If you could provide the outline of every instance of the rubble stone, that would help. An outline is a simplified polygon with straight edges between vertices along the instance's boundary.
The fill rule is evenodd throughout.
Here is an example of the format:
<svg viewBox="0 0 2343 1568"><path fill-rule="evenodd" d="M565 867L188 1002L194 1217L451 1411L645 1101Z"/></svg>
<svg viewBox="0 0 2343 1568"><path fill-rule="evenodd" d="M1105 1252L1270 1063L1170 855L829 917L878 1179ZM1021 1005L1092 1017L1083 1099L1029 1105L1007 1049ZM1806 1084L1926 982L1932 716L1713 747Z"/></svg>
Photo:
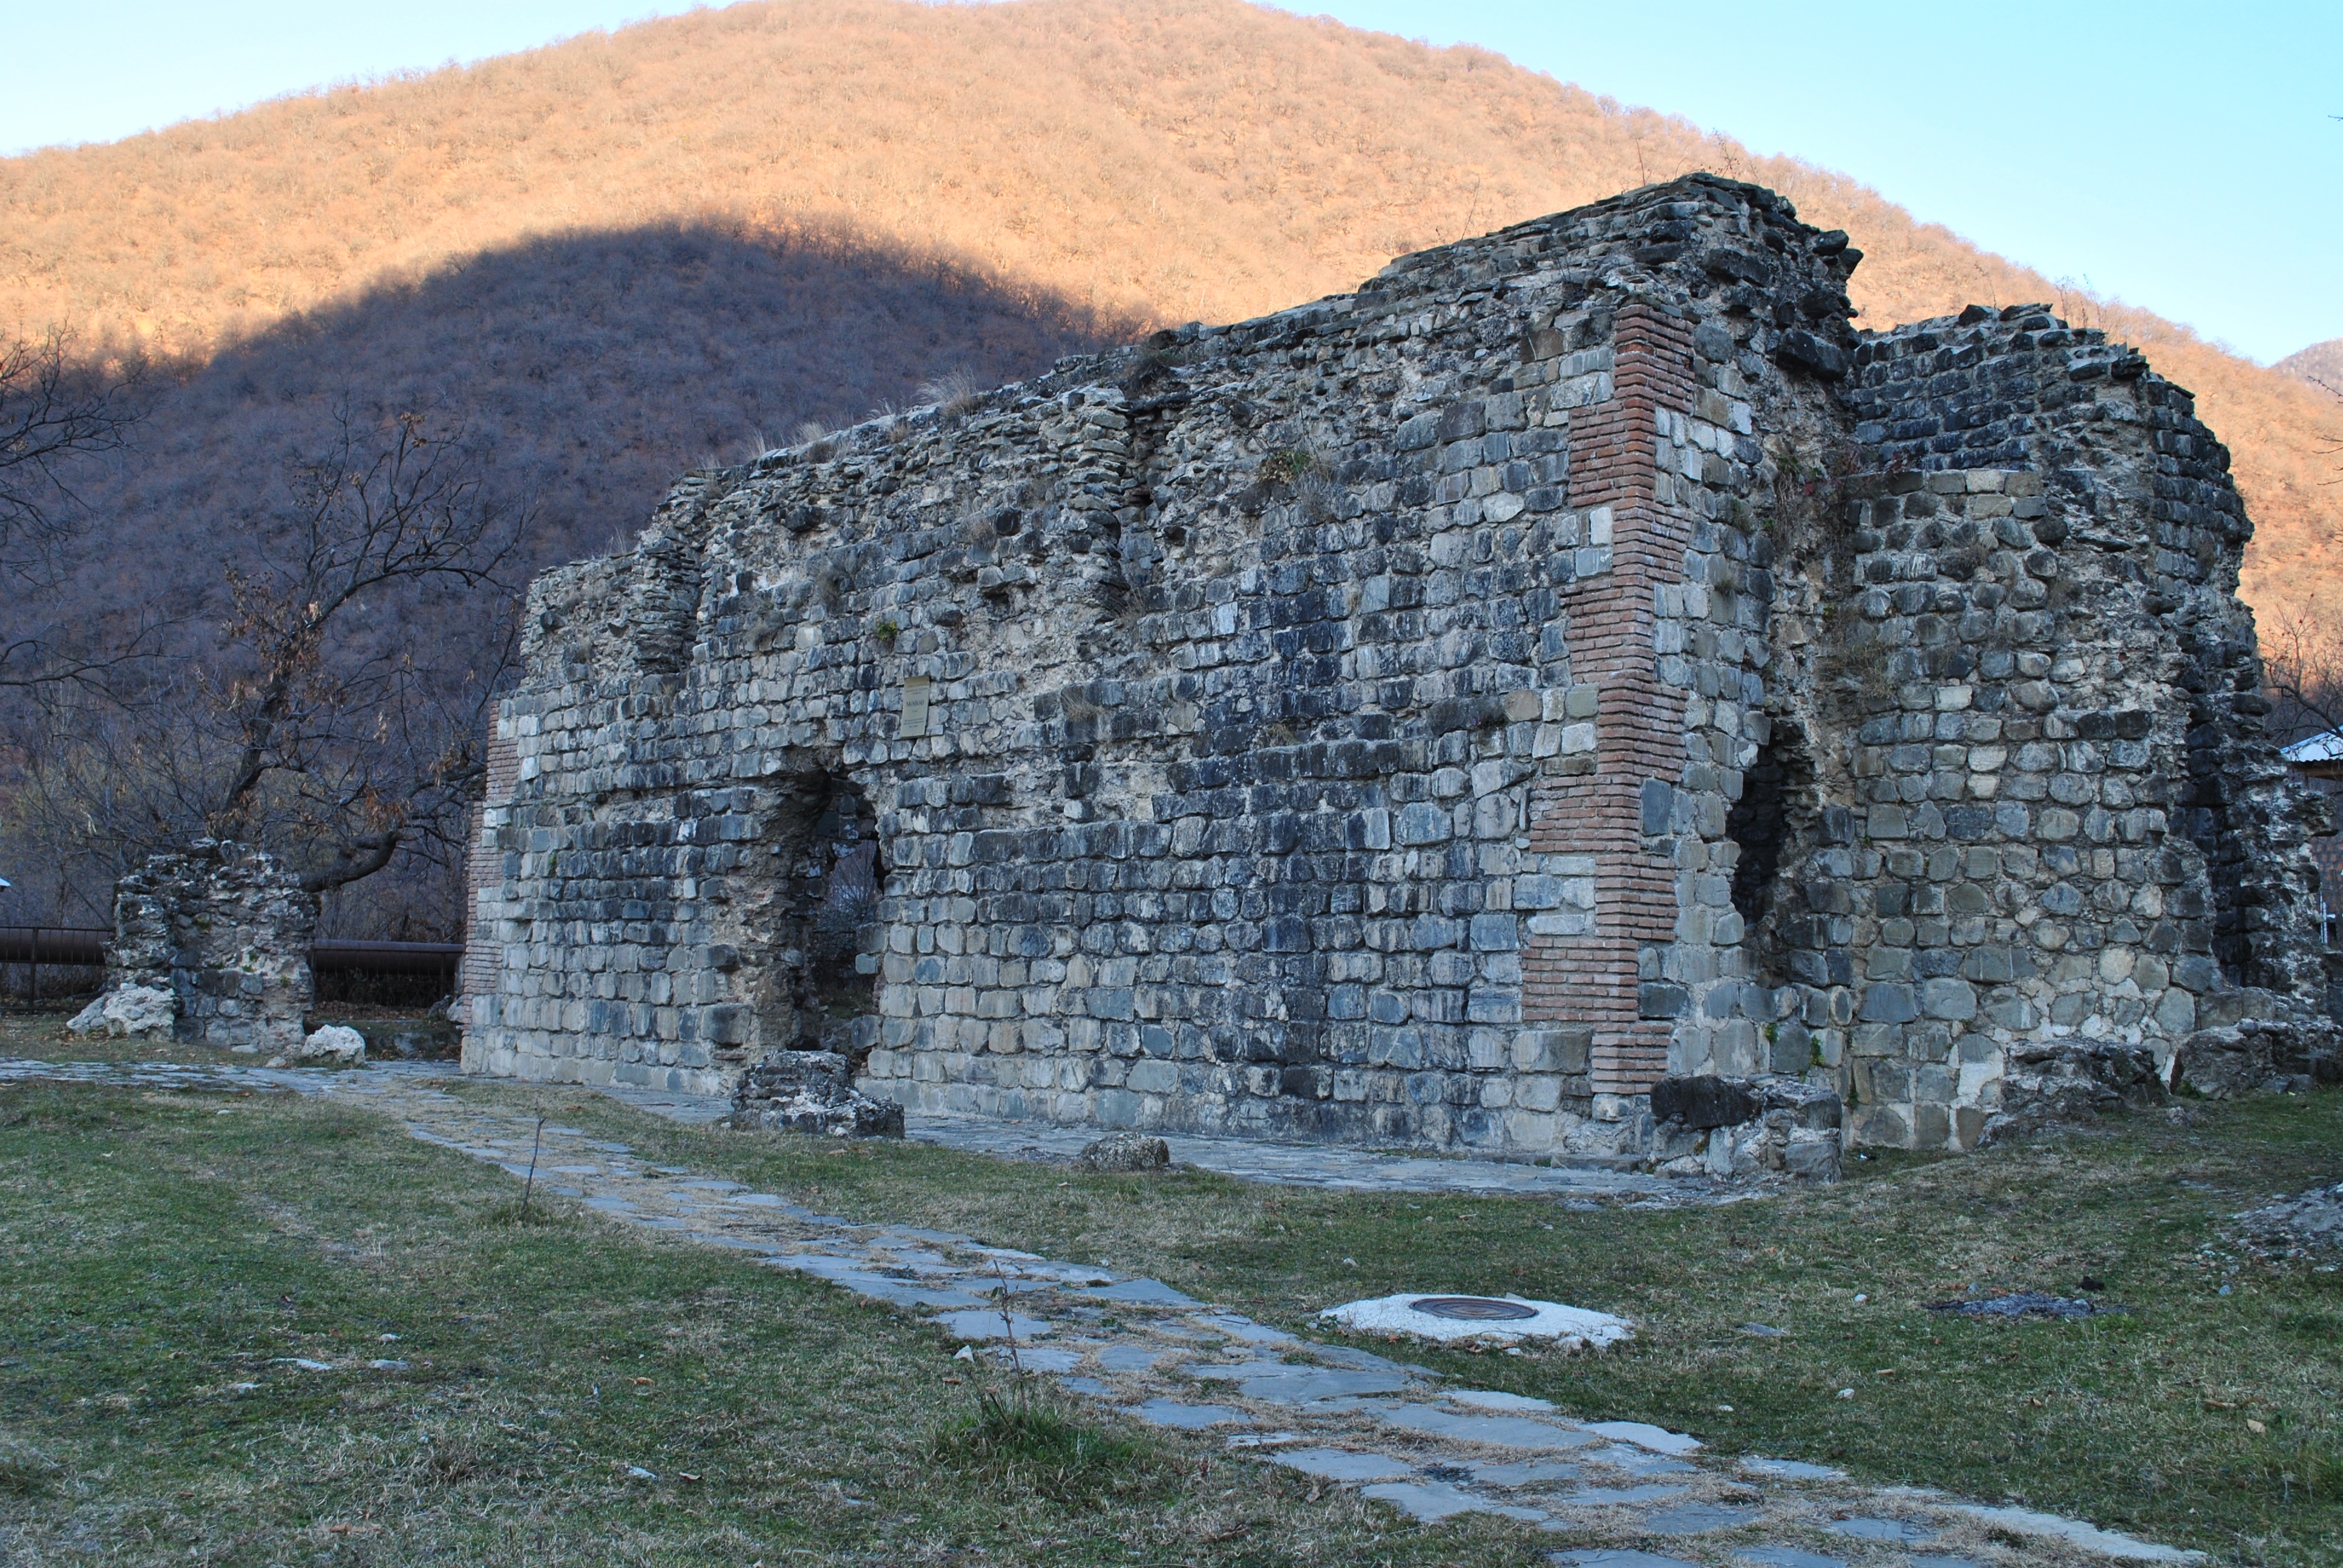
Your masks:
<svg viewBox="0 0 2343 1568"><path fill-rule="evenodd" d="M328 1024L310 1032L289 1059L296 1062L351 1066L365 1062L367 1051L365 1037L347 1026Z"/></svg>
<svg viewBox="0 0 2343 1568"><path fill-rule="evenodd" d="M2117 1108L2144 1109L2165 1102L2167 1085L2154 1050L2144 1045L2052 1040L2016 1043L2007 1051L1999 1104L1982 1130L1981 1141L1988 1143L2008 1136L2084 1121Z"/></svg>
<svg viewBox="0 0 2343 1568"><path fill-rule="evenodd" d="M2160 1072L2203 1030L2306 1024L2326 1006L2309 837L2328 825L2270 746L2251 615L2234 595L2247 523L2219 442L2138 353L2028 304L1857 333L1845 285L1860 255L1765 190L1698 175L1396 261L1356 291L1232 327L1185 327L949 407L923 408L680 480L631 552L548 573L528 599L525 679L502 707L478 850L464 1060L469 1071L730 1092L765 1053L812 1040L863 1060L862 1084L915 1108L1118 1128L1473 1150L1521 1158L1664 1155L1716 1169L1828 1169L1839 1141L1973 1148L2046 1048L2143 1051ZM1843 1130L1785 1103L1733 1128L1662 1130L1650 1094L1668 1077L1795 1083L1836 1099ZM836 897L858 865L868 901Z"/></svg>
<svg viewBox="0 0 2343 1568"><path fill-rule="evenodd" d="M66 1024L69 1033L103 1033L114 1038L171 1039L176 1018L176 1000L169 990L130 982L104 992Z"/></svg>
<svg viewBox="0 0 2343 1568"><path fill-rule="evenodd" d="M2233 1025L2198 1030L2182 1044L2173 1067L2177 1082L2207 1098L2230 1098L2265 1089L2308 1089L2318 1082L2338 1081L2338 1045L2343 1034L2330 1018L2295 1020L2246 1020Z"/></svg>
<svg viewBox="0 0 2343 1568"><path fill-rule="evenodd" d="M787 1050L769 1053L749 1070L734 1098L730 1123L737 1128L797 1131L833 1137L903 1137L905 1111L898 1101L871 1099L854 1089L850 1061L839 1053L816 1050Z"/></svg>
<svg viewBox="0 0 2343 1568"><path fill-rule="evenodd" d="M1085 1145L1074 1161L1078 1169L1103 1172L1126 1172L1161 1170L1170 1163L1170 1151L1165 1140L1121 1131Z"/></svg>
<svg viewBox="0 0 2343 1568"><path fill-rule="evenodd" d="M2259 1247L2294 1255L2307 1255L2312 1248L2343 1249L2343 1182L2332 1186L2314 1188L2295 1198L2282 1200L2237 1216L2244 1237Z"/></svg>
<svg viewBox="0 0 2343 1568"><path fill-rule="evenodd" d="M1674 1174L1730 1178L1765 1174L1826 1181L1836 1180L1842 1171L1844 1107L1837 1092L1825 1085L1786 1077L1733 1079L1705 1076L1664 1078L1654 1085L1651 1099L1654 1123L1650 1156L1659 1168Z"/></svg>

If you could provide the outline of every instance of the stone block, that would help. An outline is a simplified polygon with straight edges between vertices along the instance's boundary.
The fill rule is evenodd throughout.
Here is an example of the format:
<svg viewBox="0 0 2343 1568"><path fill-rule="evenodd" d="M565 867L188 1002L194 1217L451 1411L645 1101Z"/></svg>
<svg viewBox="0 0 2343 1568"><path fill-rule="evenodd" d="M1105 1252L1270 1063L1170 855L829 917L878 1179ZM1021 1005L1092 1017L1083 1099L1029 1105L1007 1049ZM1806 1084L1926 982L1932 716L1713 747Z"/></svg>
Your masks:
<svg viewBox="0 0 2343 1568"><path fill-rule="evenodd" d="M1865 988L1859 1018L1865 1022L1891 1024L1909 1022L1920 1016L1919 1001L1912 986L1901 983L1873 983Z"/></svg>
<svg viewBox="0 0 2343 1568"><path fill-rule="evenodd" d="M1394 825L1395 842L1401 846L1420 846L1445 842L1453 833L1452 816L1447 808L1430 802L1419 802L1403 808L1397 814Z"/></svg>
<svg viewBox="0 0 2343 1568"><path fill-rule="evenodd" d="M1491 911L1473 916L1470 922L1470 940L1473 950L1478 952L1513 951L1519 947L1517 920L1512 913Z"/></svg>
<svg viewBox="0 0 2343 1568"><path fill-rule="evenodd" d="M1694 1129L1721 1128L1755 1121L1762 1105L1759 1098L1740 1081L1717 1076L1663 1077L1651 1091L1652 1116L1659 1122L1678 1122Z"/></svg>
<svg viewBox="0 0 2343 1568"><path fill-rule="evenodd" d="M1176 1066L1170 1062L1150 1060L1141 1060L1131 1063L1125 1080L1126 1087L1138 1093L1171 1094L1180 1089L1180 1074Z"/></svg>
<svg viewBox="0 0 2343 1568"><path fill-rule="evenodd" d="M1921 1010L1928 1018L1954 1021L1965 1021L1977 1016L1978 1005L1975 991L1966 980L1950 977L1940 977L1923 980L1921 987Z"/></svg>

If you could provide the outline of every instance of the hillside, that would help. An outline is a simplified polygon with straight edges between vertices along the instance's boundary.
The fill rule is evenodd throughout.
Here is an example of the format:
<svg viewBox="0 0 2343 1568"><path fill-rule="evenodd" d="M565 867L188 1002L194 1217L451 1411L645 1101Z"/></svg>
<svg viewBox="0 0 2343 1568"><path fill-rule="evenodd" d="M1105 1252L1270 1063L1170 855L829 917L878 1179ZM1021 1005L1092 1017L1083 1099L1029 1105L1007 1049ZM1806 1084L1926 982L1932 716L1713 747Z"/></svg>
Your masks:
<svg viewBox="0 0 2343 1568"><path fill-rule="evenodd" d="M427 298L444 273L543 243L640 253L642 237L706 224L769 255L840 246L914 274L950 267L1032 336L988 347L882 308L849 328L826 321L817 376L762 375L751 352L707 406L687 368L739 322L717 302L708 327L634 280L642 324L606 314L596 358L620 411L581 391L568 397L573 459L642 448L644 479L572 491L589 510L548 546L595 543L640 517L654 476L798 417L860 415L881 383L899 393L951 364L1011 375L1063 343L1155 321L1243 317L1354 285L1395 255L1704 166L1782 188L1814 223L1847 228L1869 255L1854 286L1866 319L1883 324L1992 302L2043 297L2146 346L2229 440L2260 530L2247 591L2263 604L2325 586L2343 563L2322 447L2339 423L2311 387L2227 356L2147 313L2110 308L1972 247L1848 181L1796 162L1760 159L1679 121L1615 105L1471 48L1440 50L1224 0L1039 0L970 8L861 0L782 0L649 23L473 66L295 98L116 143L0 160L0 324L72 323L88 337L132 336L197 361L240 342L272 361L319 340L303 312L347 321L380 290L408 303L390 359L434 361ZM563 315L565 295L505 284L503 297L528 308L464 325L461 358L484 360Z"/></svg>
<svg viewBox="0 0 2343 1568"><path fill-rule="evenodd" d="M945 266L1039 336L990 348L882 308L849 329L825 321L821 377L759 376L751 352L703 410L686 369L740 326L735 310L698 318L634 280L642 325L604 315L599 374L632 411L606 424L587 397L577 460L642 447L647 477L803 417L859 416L880 384L904 397L920 377L956 366L1011 375L1063 344L1156 320L1240 317L1354 285L1393 256L1701 166L1775 185L1814 223L1847 228L1869 255L1855 283L1866 319L1885 324L1987 302L2044 297L2146 345L2229 440L2261 530L2247 586L2264 603L2321 585L2341 564L2319 434L2338 425L2309 387L2227 356L2146 313L2107 308L1927 226L1855 184L1797 163L1763 159L1654 113L1628 110L1472 48L1441 50L1222 0L1036 0L972 8L852 0L801 0L693 14L455 70L297 98L125 141L0 161L0 323L69 322L89 337L131 336L197 361L236 343L281 360L288 321L306 313L381 312L376 293L403 300L416 360L432 361L427 302L442 274L547 241L639 253L643 236L708 224L769 255L845 247L918 275ZM567 294L501 285L511 311L466 324L459 339L478 358L562 316ZM623 497L591 485L560 544L594 543L638 518L651 497L631 479ZM667 412L644 410L636 392L677 401ZM803 316L767 327L792 337ZM829 379L854 363L857 386Z"/></svg>
<svg viewBox="0 0 2343 1568"><path fill-rule="evenodd" d="M2343 337L2312 345L2275 363L2271 367L2274 372L2300 380L2321 383L2330 387L2343 387Z"/></svg>

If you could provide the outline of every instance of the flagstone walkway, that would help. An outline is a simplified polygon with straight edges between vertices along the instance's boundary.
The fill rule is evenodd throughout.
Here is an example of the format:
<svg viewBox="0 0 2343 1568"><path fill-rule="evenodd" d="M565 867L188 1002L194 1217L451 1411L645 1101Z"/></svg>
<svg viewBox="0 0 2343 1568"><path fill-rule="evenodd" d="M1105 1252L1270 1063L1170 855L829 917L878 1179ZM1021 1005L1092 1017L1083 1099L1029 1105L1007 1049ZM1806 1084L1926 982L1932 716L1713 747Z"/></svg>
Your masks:
<svg viewBox="0 0 2343 1568"><path fill-rule="evenodd" d="M1588 1197L1666 1204L1704 1201L1742 1201L1755 1194L1750 1187L1663 1178L1625 1169L1626 1161L1584 1161L1550 1167L1484 1159L1403 1154L1312 1143L1292 1143L1182 1133L1170 1135L1180 1162L1242 1180L1344 1191L1447 1191L1493 1196ZM907 1137L914 1141L1010 1158L1071 1158L1099 1135L1098 1128L919 1111L907 1116ZM730 1110L729 1099L609 1084L599 1091L642 1109L687 1124L720 1121Z"/></svg>
<svg viewBox="0 0 2343 1568"><path fill-rule="evenodd" d="M1572 1568L1939 1568L2199 1561L2202 1557L2027 1510L1977 1505L1930 1491L1863 1486L1827 1468L1796 1462L1709 1455L1696 1437L1633 1422L1578 1422L1538 1399L1464 1387L1410 1362L1287 1333L1147 1279L917 1227L856 1222L684 1168L649 1163L628 1146L548 1123L536 1172L538 1184L615 1220L739 1252L750 1263L803 1272L932 1322L959 1354L1010 1363L1143 1422L1216 1434L1229 1449L1379 1498L1421 1521L1479 1511L1551 1534L1550 1561ZM68 1064L0 1060L0 1084L44 1080L184 1089L249 1089L356 1099L399 1121L411 1136L524 1176L538 1123L533 1112L444 1091L445 1067L394 1063L353 1072L141 1063ZM1557 1184L1462 1189L1566 1194L1579 1179L1624 1179L1625 1173L1512 1168ZM1421 1167L1481 1163L1378 1157L1393 1163L1340 1187L1396 1182ZM626 1091L618 1097L686 1121L709 1121L704 1106ZM937 1131L932 1141L970 1149L1012 1134L970 1125ZM1269 1181L1282 1156L1220 1151L1218 1156ZM1180 1139L1181 1157L1205 1165L1195 1145L1235 1141ZM1637 1178L1605 1193L1642 1195Z"/></svg>

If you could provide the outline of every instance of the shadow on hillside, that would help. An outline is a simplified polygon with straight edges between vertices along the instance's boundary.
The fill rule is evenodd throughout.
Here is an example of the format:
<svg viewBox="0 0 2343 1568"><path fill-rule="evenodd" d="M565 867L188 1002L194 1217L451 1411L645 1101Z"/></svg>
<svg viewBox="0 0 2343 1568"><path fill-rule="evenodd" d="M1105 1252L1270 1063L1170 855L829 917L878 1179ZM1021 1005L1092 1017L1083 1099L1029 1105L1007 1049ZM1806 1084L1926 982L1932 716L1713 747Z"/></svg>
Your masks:
<svg viewBox="0 0 2343 1568"><path fill-rule="evenodd" d="M118 649L143 618L173 618L156 643L216 668L214 631L228 612L228 571L253 568L260 535L293 538L295 465L329 453L343 408L369 429L408 409L461 420L487 454L486 488L495 499L529 501L534 520L512 575L628 545L678 474L714 458L739 462L759 441L782 445L802 420L844 425L886 404L915 404L921 382L960 371L982 387L1032 376L1061 357L1125 337L1133 330L1039 290L1019 291L952 267L839 241L674 226L552 236L492 253L284 322L179 375L156 392L129 451L73 476L87 524L71 576L41 595L0 595L0 644L35 632L83 654ZM452 691L494 663L510 617L498 595L430 585L375 597L343 619L344 663L387 658ZM410 856L328 905L326 927L336 934L431 936L461 928L454 874ZM75 868L56 889L0 895L28 920L65 907L102 918L109 877L58 818L55 840L17 830L0 791L0 819L19 863ZM45 732L21 693L0 694L0 790ZM82 740L88 725L125 726L100 706L67 704L63 734Z"/></svg>
<svg viewBox="0 0 2343 1568"><path fill-rule="evenodd" d="M851 423L884 404L912 405L921 382L959 369L984 387L1036 374L1059 357L1126 338L1135 329L1040 290L1012 290L961 269L831 238L769 236L712 226L669 226L550 236L498 251L283 322L187 372L158 402L130 457L94 477L85 492L116 541L147 556L161 545L170 578L219 553L288 462L327 445L337 404L386 413L424 406L460 415L493 443L496 488L535 497L540 521L527 547L532 568L605 549L631 538L678 473L715 457L738 462L758 439L782 445L799 422Z"/></svg>

